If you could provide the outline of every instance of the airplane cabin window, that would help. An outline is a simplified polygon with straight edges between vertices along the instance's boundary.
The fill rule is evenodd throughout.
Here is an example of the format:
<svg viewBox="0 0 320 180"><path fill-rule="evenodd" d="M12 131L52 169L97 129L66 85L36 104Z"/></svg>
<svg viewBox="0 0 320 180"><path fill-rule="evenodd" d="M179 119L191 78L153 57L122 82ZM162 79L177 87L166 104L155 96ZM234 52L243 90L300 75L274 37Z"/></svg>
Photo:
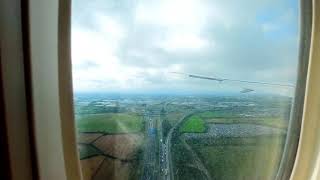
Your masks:
<svg viewBox="0 0 320 180"><path fill-rule="evenodd" d="M280 168L288 133L289 125L293 123L292 112L298 77L300 27L300 4L298 0L227 1L213 0L90 0L74 0L72 6L72 62L75 118L77 131L77 144L79 152L82 173L85 180L100 180L105 179L124 180L128 179L151 180L158 179L209 180L213 179L224 180L264 180L275 179Z"/></svg>

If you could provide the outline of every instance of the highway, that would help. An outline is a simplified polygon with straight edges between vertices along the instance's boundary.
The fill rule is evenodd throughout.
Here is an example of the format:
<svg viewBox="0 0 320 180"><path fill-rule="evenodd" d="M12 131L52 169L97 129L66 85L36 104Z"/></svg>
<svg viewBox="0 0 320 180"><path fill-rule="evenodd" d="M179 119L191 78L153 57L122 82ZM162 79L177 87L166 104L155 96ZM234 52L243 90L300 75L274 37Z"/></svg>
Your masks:
<svg viewBox="0 0 320 180"><path fill-rule="evenodd" d="M180 127L186 119L196 112L189 112L178 121L169 131L165 140L163 139L162 124L162 117L159 108L155 108L147 107L144 115L145 123L145 127L146 141L144 155L144 161L143 172L141 180L174 180L173 166L171 149L172 141L173 136L175 132L177 132ZM167 103L166 104L162 107L166 107Z"/></svg>
<svg viewBox="0 0 320 180"><path fill-rule="evenodd" d="M147 109L144 115L145 121L146 122L145 126L146 132L145 131L146 137L146 142L144 154L144 159L143 174L141 180L157 180L158 178L159 170L157 151L158 144L157 131L157 119L159 119L160 113Z"/></svg>

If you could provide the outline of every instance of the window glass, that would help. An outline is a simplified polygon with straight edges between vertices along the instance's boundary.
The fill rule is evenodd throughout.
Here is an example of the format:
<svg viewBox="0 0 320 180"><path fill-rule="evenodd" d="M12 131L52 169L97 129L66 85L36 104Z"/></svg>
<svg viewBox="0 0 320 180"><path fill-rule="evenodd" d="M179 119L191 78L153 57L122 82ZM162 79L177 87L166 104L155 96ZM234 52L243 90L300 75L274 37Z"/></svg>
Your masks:
<svg viewBox="0 0 320 180"><path fill-rule="evenodd" d="M275 179L283 153L297 79L299 7L298 0L248 0L244 1L194 0L74 0L72 10L72 55L74 99L77 134L77 142L84 179L139 179L143 180L164 179L223 179L229 180L241 179L250 180Z"/></svg>

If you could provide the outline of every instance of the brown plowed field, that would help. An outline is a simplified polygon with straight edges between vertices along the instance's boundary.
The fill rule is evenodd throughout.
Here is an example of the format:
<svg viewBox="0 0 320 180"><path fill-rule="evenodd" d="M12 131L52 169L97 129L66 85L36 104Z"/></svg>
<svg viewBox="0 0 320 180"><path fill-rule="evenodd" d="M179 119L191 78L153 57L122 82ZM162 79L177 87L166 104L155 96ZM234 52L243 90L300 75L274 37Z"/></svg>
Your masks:
<svg viewBox="0 0 320 180"><path fill-rule="evenodd" d="M84 143L88 144L90 143L102 135L101 133L79 133L77 137L78 144L79 143Z"/></svg>
<svg viewBox="0 0 320 180"><path fill-rule="evenodd" d="M143 135L141 134L121 134L117 135L108 135L101 137L96 141L95 140L94 145L106 154L122 159L131 159L134 154L142 143L143 139Z"/></svg>
<svg viewBox="0 0 320 180"><path fill-rule="evenodd" d="M126 163L119 161L121 160L116 160L108 158L105 158L99 170L93 178L93 180L128 180L129 178L130 173L131 165L130 163Z"/></svg>
<svg viewBox="0 0 320 180"><path fill-rule="evenodd" d="M99 167L103 161L105 157L103 156L96 156L94 157L82 160L81 161L81 166L83 178L83 180L91 180L97 171Z"/></svg>

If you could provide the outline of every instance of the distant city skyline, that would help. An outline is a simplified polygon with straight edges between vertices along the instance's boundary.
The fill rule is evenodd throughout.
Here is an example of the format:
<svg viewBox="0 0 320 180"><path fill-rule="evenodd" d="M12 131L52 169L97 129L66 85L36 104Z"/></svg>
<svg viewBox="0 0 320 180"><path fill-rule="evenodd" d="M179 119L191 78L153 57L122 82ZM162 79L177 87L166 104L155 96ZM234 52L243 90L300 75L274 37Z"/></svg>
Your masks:
<svg viewBox="0 0 320 180"><path fill-rule="evenodd" d="M170 73L175 72L198 74L214 77L287 84L295 84L298 59L299 17L299 0L293 0L230 1L206 0L202 1L194 0L167 0L157 1L139 0L135 1L119 0L95 0L89 1L77 0L73 2L72 29L72 48L73 84L75 92L88 92L157 93L174 92L199 93L236 93L245 88L253 89L255 93L269 93L292 96L295 88L248 84L233 82L216 82L205 80L188 78Z"/></svg>

